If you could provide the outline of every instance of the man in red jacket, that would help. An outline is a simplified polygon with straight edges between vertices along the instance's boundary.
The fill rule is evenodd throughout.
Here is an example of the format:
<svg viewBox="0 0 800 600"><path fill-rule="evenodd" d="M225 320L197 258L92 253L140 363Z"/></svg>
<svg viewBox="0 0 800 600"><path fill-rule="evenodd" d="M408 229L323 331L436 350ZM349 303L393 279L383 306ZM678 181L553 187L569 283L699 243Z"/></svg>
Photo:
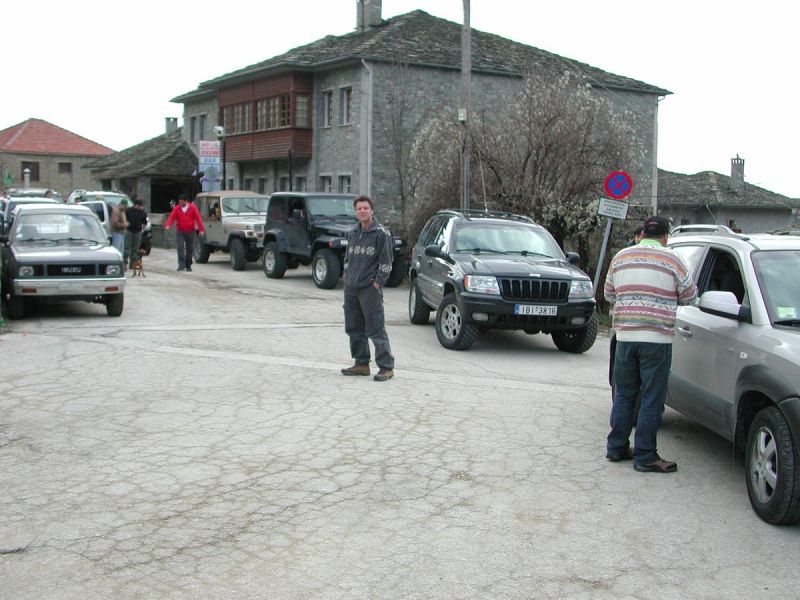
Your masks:
<svg viewBox="0 0 800 600"><path fill-rule="evenodd" d="M175 206L164 225L164 229L168 230L174 221L176 224L176 237L178 264L178 271L191 271L195 232L195 228L202 236L204 232L204 226L198 210L194 204L188 202L185 196L181 195L177 206Z"/></svg>

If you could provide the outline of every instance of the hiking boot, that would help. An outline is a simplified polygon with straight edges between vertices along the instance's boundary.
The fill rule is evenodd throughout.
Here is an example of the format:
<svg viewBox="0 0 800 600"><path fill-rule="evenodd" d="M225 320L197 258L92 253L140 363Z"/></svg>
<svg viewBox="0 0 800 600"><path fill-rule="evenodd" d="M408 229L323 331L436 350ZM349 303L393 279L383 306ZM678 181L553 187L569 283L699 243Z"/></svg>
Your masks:
<svg viewBox="0 0 800 600"><path fill-rule="evenodd" d="M636 471L641 472L666 473L671 473L677 471L677 464L674 462L665 460L658 456L657 455L655 460L646 464L638 464L634 463L633 467Z"/></svg>
<svg viewBox="0 0 800 600"><path fill-rule="evenodd" d="M373 380L381 382L392 378L394 375L393 369L380 369L378 373L374 376Z"/></svg>
<svg viewBox="0 0 800 600"><path fill-rule="evenodd" d="M348 376L370 376L370 368L368 364L360 363L355 363L352 367L340 369L342 374Z"/></svg>

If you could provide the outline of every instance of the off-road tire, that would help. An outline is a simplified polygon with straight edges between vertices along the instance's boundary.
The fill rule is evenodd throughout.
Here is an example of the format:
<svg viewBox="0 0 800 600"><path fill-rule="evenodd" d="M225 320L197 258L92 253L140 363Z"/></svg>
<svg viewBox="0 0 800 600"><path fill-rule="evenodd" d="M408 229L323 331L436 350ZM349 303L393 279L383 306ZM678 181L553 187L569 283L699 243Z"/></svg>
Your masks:
<svg viewBox="0 0 800 600"><path fill-rule="evenodd" d="M314 256L311 264L312 276L315 284L318 288L325 289L331 289L335 287L339 280L342 268L342 264L336 253L329 249L324 248L317 251Z"/></svg>
<svg viewBox="0 0 800 600"><path fill-rule="evenodd" d="M199 235L194 238L193 257L194 261L200 264L204 264L208 262L211 251L211 247L203 242Z"/></svg>
<svg viewBox="0 0 800 600"><path fill-rule="evenodd" d="M262 266L266 277L278 279L284 276L287 266L287 261L286 254L279 251L275 242L270 242L265 245L262 257Z"/></svg>
<svg viewBox="0 0 800 600"><path fill-rule="evenodd" d="M124 294L120 293L121 294L112 294L107 297L106 302L106 307L107 315L111 317L120 317L123 311L124 301Z"/></svg>
<svg viewBox="0 0 800 600"><path fill-rule="evenodd" d="M431 309L422 299L418 286L418 282L415 278L410 285L408 311L411 324L428 324Z"/></svg>
<svg viewBox="0 0 800 600"><path fill-rule="evenodd" d="M394 260L391 272L386 282L386 287L393 288L399 286L403 281L407 274L408 266L405 258L401 256L397 256Z"/></svg>
<svg viewBox="0 0 800 600"><path fill-rule="evenodd" d="M241 271L245 270L246 264L246 250L243 241L238 238L234 238L230 244L230 261L232 268L236 271Z"/></svg>
<svg viewBox="0 0 800 600"><path fill-rule="evenodd" d="M565 352L578 354L583 353L590 349L593 345L596 339L598 326L596 315L593 313L588 322L582 328L563 331L555 331L551 334L553 341L558 349Z"/></svg>
<svg viewBox="0 0 800 600"><path fill-rule="evenodd" d="M472 346L478 335L478 328L473 324L466 322L460 310L455 294L450 293L443 298L437 310L435 326L437 337L441 345L448 349L457 350L467 350Z"/></svg>
<svg viewBox="0 0 800 600"><path fill-rule="evenodd" d="M772 524L794 524L800 521L800 456L798 452L798 440L793 439L788 423L778 408L774 406L767 406L757 413L748 431L745 458L745 473L747 489L752 508L761 519Z"/></svg>
<svg viewBox="0 0 800 600"><path fill-rule="evenodd" d="M17 320L25 317L25 298L11 294L8 298L6 305L7 312L9 319Z"/></svg>

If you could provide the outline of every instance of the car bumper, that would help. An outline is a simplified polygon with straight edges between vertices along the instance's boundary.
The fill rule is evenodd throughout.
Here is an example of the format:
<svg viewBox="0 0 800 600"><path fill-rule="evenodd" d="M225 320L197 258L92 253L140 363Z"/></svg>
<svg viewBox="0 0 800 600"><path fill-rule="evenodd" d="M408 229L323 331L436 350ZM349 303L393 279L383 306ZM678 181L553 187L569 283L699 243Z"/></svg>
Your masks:
<svg viewBox="0 0 800 600"><path fill-rule="evenodd" d="M536 330L546 332L574 329L582 327L588 322L595 310L595 300L583 300L556 305L556 315L545 316L533 315L515 315L515 305L520 304L532 304L548 306L553 306L545 303L527 302L517 302L503 299L499 297L480 294L463 293L460 298L460 309L463 316L468 322L481 326L485 326L495 328Z"/></svg>
<svg viewBox="0 0 800 600"><path fill-rule="evenodd" d="M55 278L44 280L14 280L13 285L13 293L18 296L33 296L37 297L54 296L77 296L82 297L103 295L123 292L125 284L125 277L120 278L73 279L61 278Z"/></svg>

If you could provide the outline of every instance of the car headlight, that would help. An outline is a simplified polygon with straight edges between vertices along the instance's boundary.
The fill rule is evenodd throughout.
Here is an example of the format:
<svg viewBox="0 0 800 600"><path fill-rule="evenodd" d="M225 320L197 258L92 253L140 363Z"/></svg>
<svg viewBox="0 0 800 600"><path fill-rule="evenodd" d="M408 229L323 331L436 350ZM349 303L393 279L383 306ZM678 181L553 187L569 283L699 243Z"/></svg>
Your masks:
<svg viewBox="0 0 800 600"><path fill-rule="evenodd" d="M19 277L29 277L33 276L35 272L33 266L28 265L24 265L19 267L18 272Z"/></svg>
<svg viewBox="0 0 800 600"><path fill-rule="evenodd" d="M464 286L466 291L477 293L481 293L495 295L500 295L500 291L497 278L493 276L467 275L464 279Z"/></svg>
<svg viewBox="0 0 800 600"><path fill-rule="evenodd" d="M109 276L119 276L121 273L121 266L117 264L111 264L106 266L105 274Z"/></svg>
<svg viewBox="0 0 800 600"><path fill-rule="evenodd" d="M577 280L573 280L570 288L569 299L585 299L594 297L594 291L592 282L587 279L579 279Z"/></svg>

